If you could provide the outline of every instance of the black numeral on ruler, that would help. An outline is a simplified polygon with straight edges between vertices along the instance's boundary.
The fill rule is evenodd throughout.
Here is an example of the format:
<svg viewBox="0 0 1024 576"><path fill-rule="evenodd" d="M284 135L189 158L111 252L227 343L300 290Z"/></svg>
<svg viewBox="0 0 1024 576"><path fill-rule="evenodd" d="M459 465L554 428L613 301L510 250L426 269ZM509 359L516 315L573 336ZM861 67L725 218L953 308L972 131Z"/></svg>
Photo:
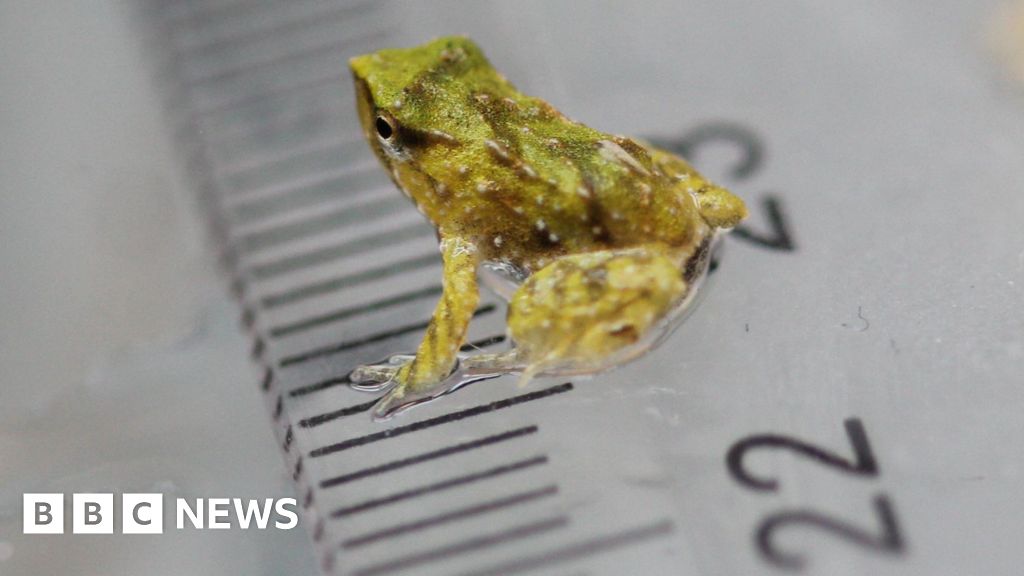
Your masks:
<svg viewBox="0 0 1024 576"><path fill-rule="evenodd" d="M692 160L702 148L710 144L723 143L739 150L739 158L729 171L728 177L737 182L748 180L758 174L765 164L765 150L761 139L749 128L731 122L712 122L697 127L674 139L653 139L654 144ZM769 228L766 232L756 231L748 224L738 225L732 233L739 239L763 248L782 251L794 251L796 247L782 200L775 193L764 193L760 199L760 207L763 212L763 219Z"/></svg>
<svg viewBox="0 0 1024 576"><path fill-rule="evenodd" d="M862 528L842 519L811 509L784 509L764 517L754 531L755 544L764 559L777 567L799 571L807 565L805 555L780 549L776 542L776 534L781 530L799 527L827 532L836 537L875 553L894 555L902 553L906 547L894 507L887 495L879 493L871 500L877 520L877 527L873 529ZM734 443L726 454L726 465L733 479L747 489L762 492L779 492L780 486L778 479L757 476L746 467L746 458L752 451L779 450L788 451L822 465L851 476L873 479L879 477L879 468L862 422L857 418L849 418L844 423L853 457L846 456L793 437L779 434L758 434L749 436Z"/></svg>

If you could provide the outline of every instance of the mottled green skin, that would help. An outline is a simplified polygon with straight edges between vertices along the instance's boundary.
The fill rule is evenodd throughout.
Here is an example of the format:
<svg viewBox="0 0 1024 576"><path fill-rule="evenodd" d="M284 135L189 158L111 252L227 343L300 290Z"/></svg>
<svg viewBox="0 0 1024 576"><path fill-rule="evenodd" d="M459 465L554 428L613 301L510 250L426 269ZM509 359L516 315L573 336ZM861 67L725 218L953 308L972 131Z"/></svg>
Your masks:
<svg viewBox="0 0 1024 576"><path fill-rule="evenodd" d="M678 247L694 244L707 230L696 199L712 186L680 159L625 138L606 134L569 119L544 101L520 93L490 65L478 47L465 37L441 38L415 48L386 50L352 59L351 66L363 97L362 114L369 141L399 184L443 233L457 234L474 242L488 258L534 270L557 255L659 242ZM401 163L382 151L371 118L377 114L391 115L397 124L397 145L406 157ZM713 223L729 227L743 215L742 202L729 194L731 221Z"/></svg>
<svg viewBox="0 0 1024 576"><path fill-rule="evenodd" d="M492 373L521 372L525 381L535 374L597 372L638 356L648 349L686 303L707 264L708 247L717 229L731 227L746 215L742 200L705 180L681 158L624 137L606 134L568 119L544 101L521 94L489 64L477 46L466 38L449 36L411 49L385 50L351 59L360 119L367 140L396 183L437 228L444 265L444 291L413 361L360 367L349 376L354 383L394 383L375 413L386 416L415 399L437 394L452 370L478 300L476 268L487 261L508 264L521 282L509 301L508 329L517 346L507 353L474 355L462 363L463 369Z"/></svg>

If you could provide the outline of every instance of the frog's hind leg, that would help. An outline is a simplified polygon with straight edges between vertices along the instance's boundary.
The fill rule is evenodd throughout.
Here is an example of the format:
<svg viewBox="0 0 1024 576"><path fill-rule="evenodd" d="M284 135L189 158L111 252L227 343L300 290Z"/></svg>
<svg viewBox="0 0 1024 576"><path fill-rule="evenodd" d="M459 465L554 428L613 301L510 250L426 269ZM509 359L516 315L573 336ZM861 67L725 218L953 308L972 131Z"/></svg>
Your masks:
<svg viewBox="0 0 1024 576"><path fill-rule="evenodd" d="M513 355L489 359L493 368L504 362L509 369L522 372L524 381L537 374L575 374L599 372L641 355L652 345L661 328L687 295L687 286L677 261L658 249L634 248L595 252L561 257L532 275L515 293L510 303L508 318L508 331L517 345Z"/></svg>

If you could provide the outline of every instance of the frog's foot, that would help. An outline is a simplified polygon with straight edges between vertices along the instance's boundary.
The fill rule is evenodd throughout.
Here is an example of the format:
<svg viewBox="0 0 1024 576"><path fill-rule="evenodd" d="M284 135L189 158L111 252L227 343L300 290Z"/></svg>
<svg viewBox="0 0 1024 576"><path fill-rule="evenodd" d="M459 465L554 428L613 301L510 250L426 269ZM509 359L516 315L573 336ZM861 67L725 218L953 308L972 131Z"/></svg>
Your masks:
<svg viewBox="0 0 1024 576"><path fill-rule="evenodd" d="M462 367L467 374L492 378L507 374L520 373L520 378L518 384L520 388L526 387L534 376L543 371L541 366L528 364L523 361L517 348L503 352L490 354L479 354L465 358L462 362Z"/></svg>
<svg viewBox="0 0 1024 576"><path fill-rule="evenodd" d="M518 371L523 368L517 361L513 351L496 354L479 354L472 356L460 354L454 368L447 377L434 382L413 380L411 367L416 357L412 354L396 354L389 357L385 362L358 367L349 374L350 388L364 392L386 392L373 408L372 415L376 420L385 420L403 411L452 392L473 383L497 377L510 372Z"/></svg>
<svg viewBox="0 0 1024 576"><path fill-rule="evenodd" d="M354 389L367 392L377 392L391 388L399 384L398 375L402 368L408 365L415 359L415 355L409 354L397 354L389 357L385 363L358 366L349 375L350 386Z"/></svg>
<svg viewBox="0 0 1024 576"><path fill-rule="evenodd" d="M467 357L461 359L460 367L465 373L483 375L498 375L522 371L525 367L519 358L517 349L514 348L505 352L478 354Z"/></svg>
<svg viewBox="0 0 1024 576"><path fill-rule="evenodd" d="M386 393L376 404L371 413L374 420L386 420L403 411L445 395L476 382L495 378L511 371L497 364L473 362L475 358L488 357L498 358L503 354L485 354L469 357L460 354L453 370L448 376L438 381L418 382L411 379L410 364L406 364L395 370L388 383L378 389L387 389Z"/></svg>

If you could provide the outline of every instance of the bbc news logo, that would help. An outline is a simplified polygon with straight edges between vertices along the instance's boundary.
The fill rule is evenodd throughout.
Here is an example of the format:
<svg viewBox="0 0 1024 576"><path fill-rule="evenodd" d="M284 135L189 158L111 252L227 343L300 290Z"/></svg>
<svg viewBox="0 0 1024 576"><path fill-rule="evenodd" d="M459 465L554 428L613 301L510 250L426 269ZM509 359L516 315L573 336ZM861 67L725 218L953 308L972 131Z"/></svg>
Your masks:
<svg viewBox="0 0 1024 576"><path fill-rule="evenodd" d="M191 501L185 498L177 498L174 502L175 529L207 529L254 528L262 530L272 526L277 529L291 529L298 525L297 503L294 498L247 500L236 498L198 498ZM114 493L74 493L71 502L71 532L75 534L114 534L116 517ZM124 493L120 500L120 531L124 534L162 534L164 530L164 495L159 493ZM23 533L28 534L63 534L65 530L65 499L62 493L28 493L23 495Z"/></svg>

